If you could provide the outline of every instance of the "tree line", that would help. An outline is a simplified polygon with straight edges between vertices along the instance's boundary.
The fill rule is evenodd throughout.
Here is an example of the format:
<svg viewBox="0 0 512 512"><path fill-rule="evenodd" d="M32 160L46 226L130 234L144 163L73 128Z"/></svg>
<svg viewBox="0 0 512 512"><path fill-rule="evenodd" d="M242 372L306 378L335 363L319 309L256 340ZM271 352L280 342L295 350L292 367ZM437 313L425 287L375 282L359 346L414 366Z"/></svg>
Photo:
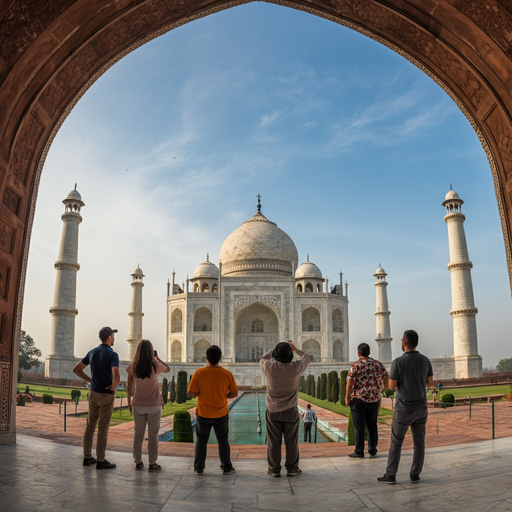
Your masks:
<svg viewBox="0 0 512 512"><path fill-rule="evenodd" d="M328 373L323 373L318 377L316 381L314 375L301 376L299 384L299 391L313 397L335 403L339 402L344 406L346 393L346 384L348 372L347 370L341 371L339 377L337 371L333 370Z"/></svg>

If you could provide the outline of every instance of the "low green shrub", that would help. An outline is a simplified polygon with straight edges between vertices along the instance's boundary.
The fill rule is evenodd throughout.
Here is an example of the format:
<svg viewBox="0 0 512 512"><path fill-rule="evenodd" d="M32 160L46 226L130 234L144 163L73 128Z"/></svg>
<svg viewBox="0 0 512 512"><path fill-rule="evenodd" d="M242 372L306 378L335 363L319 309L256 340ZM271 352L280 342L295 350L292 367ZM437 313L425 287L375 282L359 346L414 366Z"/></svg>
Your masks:
<svg viewBox="0 0 512 512"><path fill-rule="evenodd" d="M388 388L383 393L384 397L389 398L393 397L395 393L395 391Z"/></svg>
<svg viewBox="0 0 512 512"><path fill-rule="evenodd" d="M441 396L441 407L443 408L450 407L454 406L454 403L455 399L453 394L448 393Z"/></svg>
<svg viewBox="0 0 512 512"><path fill-rule="evenodd" d="M53 395L49 394L43 394L42 396L42 400L43 404L53 404Z"/></svg>
<svg viewBox="0 0 512 512"><path fill-rule="evenodd" d="M184 410L179 410L174 414L173 425L173 442L193 442L193 431L192 426L191 417L188 411Z"/></svg>
<svg viewBox="0 0 512 512"><path fill-rule="evenodd" d="M76 389L72 389L74 390L71 390L71 398L74 400L76 400L77 396L79 398L81 395L81 391Z"/></svg>
<svg viewBox="0 0 512 512"><path fill-rule="evenodd" d="M164 404L164 405L167 403L168 399L168 383L167 378L164 377L162 383L162 385L161 392Z"/></svg>
<svg viewBox="0 0 512 512"><path fill-rule="evenodd" d="M355 446L355 439L354 426L351 413L350 412L348 418L349 418L347 435L348 437L348 446Z"/></svg>

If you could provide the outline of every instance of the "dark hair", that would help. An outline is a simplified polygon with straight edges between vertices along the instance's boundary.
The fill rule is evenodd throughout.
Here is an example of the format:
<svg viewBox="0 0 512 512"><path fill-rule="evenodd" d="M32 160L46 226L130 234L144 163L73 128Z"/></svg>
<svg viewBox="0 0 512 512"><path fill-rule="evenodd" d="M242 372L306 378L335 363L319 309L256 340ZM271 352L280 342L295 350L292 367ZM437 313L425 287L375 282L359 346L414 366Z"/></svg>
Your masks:
<svg viewBox="0 0 512 512"><path fill-rule="evenodd" d="M369 345L365 343L360 343L357 349L358 354L362 357L368 357L370 353L370 349Z"/></svg>
<svg viewBox="0 0 512 512"><path fill-rule="evenodd" d="M157 367L154 358L154 352L152 344L149 340L144 339L139 342L133 361L133 368L134 376L141 379L150 378L153 372L156 372Z"/></svg>
<svg viewBox="0 0 512 512"><path fill-rule="evenodd" d="M215 345L211 345L206 351L206 357L209 363L213 365L217 364L220 360L222 355L222 351L219 347Z"/></svg>
<svg viewBox="0 0 512 512"><path fill-rule="evenodd" d="M407 346L407 347L412 349L418 347L419 337L415 330L406 330L403 335L404 340Z"/></svg>
<svg viewBox="0 0 512 512"><path fill-rule="evenodd" d="M311 409L311 404L308 403L307 406L308 409Z"/></svg>

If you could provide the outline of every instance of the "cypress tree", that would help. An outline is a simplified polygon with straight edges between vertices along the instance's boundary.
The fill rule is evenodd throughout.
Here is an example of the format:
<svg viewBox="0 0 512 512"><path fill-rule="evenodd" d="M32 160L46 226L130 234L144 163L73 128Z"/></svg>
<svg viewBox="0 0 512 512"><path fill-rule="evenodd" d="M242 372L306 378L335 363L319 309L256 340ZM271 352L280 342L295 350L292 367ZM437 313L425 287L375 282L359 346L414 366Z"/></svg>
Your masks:
<svg viewBox="0 0 512 512"><path fill-rule="evenodd" d="M345 405L346 391L346 387L348 371L344 370L340 372L339 396L340 404L344 406Z"/></svg>
<svg viewBox="0 0 512 512"><path fill-rule="evenodd" d="M332 400L334 403L338 402L340 394L340 388L338 375L336 371L333 371L332 386L332 393L331 391Z"/></svg>
<svg viewBox="0 0 512 512"><path fill-rule="evenodd" d="M320 399L324 400L326 399L326 395L327 377L326 373L322 373L321 376L321 392Z"/></svg>
<svg viewBox="0 0 512 512"><path fill-rule="evenodd" d="M193 431L191 419L189 412L185 410L179 410L174 414L173 423L173 442L193 442ZM180 378L178 376L178 383L180 382ZM186 379L185 382L186 385Z"/></svg>
<svg viewBox="0 0 512 512"><path fill-rule="evenodd" d="M306 383L305 379L303 375L301 375L299 383L299 392L304 393L306 390Z"/></svg>
<svg viewBox="0 0 512 512"><path fill-rule="evenodd" d="M348 437L348 446L355 446L355 438L354 427L351 413L349 413L348 432L347 431Z"/></svg>
<svg viewBox="0 0 512 512"><path fill-rule="evenodd" d="M306 394L310 396L311 394L311 380L310 375L308 375L306 381Z"/></svg>
<svg viewBox="0 0 512 512"><path fill-rule="evenodd" d="M179 371L178 373L176 399L176 403L180 404L186 402L188 397L187 396L187 371Z"/></svg>
<svg viewBox="0 0 512 512"><path fill-rule="evenodd" d="M321 378L320 375L317 379L316 392L316 396L317 398L321 398L321 393L322 385Z"/></svg>
<svg viewBox="0 0 512 512"><path fill-rule="evenodd" d="M327 375L326 390L326 397L327 401L332 402L332 372L329 372Z"/></svg>
<svg viewBox="0 0 512 512"><path fill-rule="evenodd" d="M183 371L182 380L182 398L181 396L182 403L186 402L188 399L188 376L186 371Z"/></svg>
<svg viewBox="0 0 512 512"><path fill-rule="evenodd" d="M162 396L164 402L164 406L167 402L168 392L168 383L167 378L164 377L162 382L162 386L161 390Z"/></svg>
<svg viewBox="0 0 512 512"><path fill-rule="evenodd" d="M174 374L171 379L170 399L171 404L176 401L176 387Z"/></svg>
<svg viewBox="0 0 512 512"><path fill-rule="evenodd" d="M311 376L311 396L314 397L316 396L315 389L315 381L314 376Z"/></svg>

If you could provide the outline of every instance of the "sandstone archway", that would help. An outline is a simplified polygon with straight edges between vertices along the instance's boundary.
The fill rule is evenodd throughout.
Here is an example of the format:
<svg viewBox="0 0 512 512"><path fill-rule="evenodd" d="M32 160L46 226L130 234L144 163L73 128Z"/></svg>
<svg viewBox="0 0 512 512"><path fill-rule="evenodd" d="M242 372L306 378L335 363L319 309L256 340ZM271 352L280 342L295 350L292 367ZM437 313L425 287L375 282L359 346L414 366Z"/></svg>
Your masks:
<svg viewBox="0 0 512 512"><path fill-rule="evenodd" d="M149 40L173 28L198 18L246 2L240 1L194 0L178 3L155 0L102 1L78 0L50 0L44 3L13 0L0 8L0 110L0 228L6 234L0 242L0 379L0 443L15 442L14 425L15 381L24 285L32 222L40 174L49 145L66 116L87 88L107 69L124 55ZM492 0L412 0L403 3L392 0L302 0L275 2L332 20L358 31L388 46L415 64L444 88L471 122L489 158L503 230L510 277L511 270L512 170L512 6Z"/></svg>

